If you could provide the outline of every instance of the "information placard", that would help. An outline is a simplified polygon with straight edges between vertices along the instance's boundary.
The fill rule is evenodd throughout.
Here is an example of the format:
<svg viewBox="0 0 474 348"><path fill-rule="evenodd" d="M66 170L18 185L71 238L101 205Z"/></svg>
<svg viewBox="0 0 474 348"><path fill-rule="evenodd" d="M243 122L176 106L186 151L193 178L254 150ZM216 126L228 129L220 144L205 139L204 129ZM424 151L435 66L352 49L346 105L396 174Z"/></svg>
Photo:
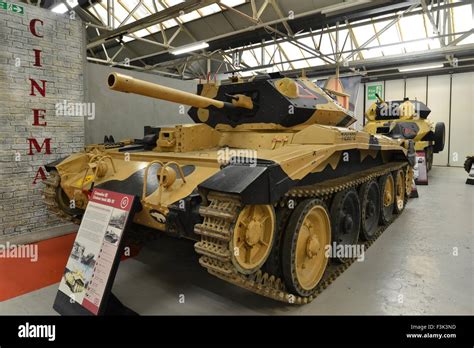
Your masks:
<svg viewBox="0 0 474 348"><path fill-rule="evenodd" d="M120 249L122 237L129 221L133 217L134 196L101 189L94 189L92 193L84 215L62 278L60 282L57 299L64 298L63 294L69 298L69 302L75 306L79 305L94 315L102 314L104 307L104 303L110 290L116 271L120 256ZM55 301L55 309L61 313L62 306L58 305ZM67 310L68 314L72 312Z"/></svg>

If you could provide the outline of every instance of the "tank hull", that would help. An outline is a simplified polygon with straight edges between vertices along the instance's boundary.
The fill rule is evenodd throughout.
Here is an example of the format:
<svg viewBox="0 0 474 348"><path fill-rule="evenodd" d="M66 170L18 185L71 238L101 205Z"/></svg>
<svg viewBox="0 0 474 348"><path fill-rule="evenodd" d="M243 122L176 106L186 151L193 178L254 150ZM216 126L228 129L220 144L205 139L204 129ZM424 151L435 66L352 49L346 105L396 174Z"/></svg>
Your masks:
<svg viewBox="0 0 474 348"><path fill-rule="evenodd" d="M345 128L313 125L299 131L291 130L286 132L238 131L218 131L218 145L224 143L239 147L219 147L186 152L164 151L125 151L121 148L105 149L100 146L89 146L89 151L75 154L57 163L47 166L48 171L56 171L60 178L59 185L69 201L75 203L77 215L87 206L88 199L87 192L91 187L100 188L137 196L141 202L141 210L135 215L134 222L152 229L198 240L190 223L200 221L198 207L201 201L200 191L210 190L240 195L243 204L275 204L290 190L296 187L311 185L351 174L392 161L402 161L406 160L407 150L400 143L383 136L374 136ZM177 173L177 164L181 169L185 179L178 176L172 185L160 188L158 175L161 167L156 161L164 163L177 163L170 166ZM95 175L90 163L101 157L106 157L107 168L101 177ZM243 147L244 143L251 145L258 141L258 146ZM145 171L149 172L145 185Z"/></svg>

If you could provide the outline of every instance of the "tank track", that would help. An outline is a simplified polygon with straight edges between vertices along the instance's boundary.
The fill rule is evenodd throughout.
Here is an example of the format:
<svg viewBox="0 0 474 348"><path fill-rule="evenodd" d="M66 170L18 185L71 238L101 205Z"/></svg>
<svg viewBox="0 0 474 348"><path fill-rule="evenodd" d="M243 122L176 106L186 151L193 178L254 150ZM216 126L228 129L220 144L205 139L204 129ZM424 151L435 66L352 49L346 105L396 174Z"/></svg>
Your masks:
<svg viewBox="0 0 474 348"><path fill-rule="evenodd" d="M49 173L48 179L44 180L45 187L43 192L44 194L44 201L50 211L61 218L72 222L76 224L80 224L80 219L70 215L63 211L60 207L57 198L57 189L60 184L60 177L58 173L54 170Z"/></svg>
<svg viewBox="0 0 474 348"><path fill-rule="evenodd" d="M208 206L202 206L199 211L203 219L203 223L195 225L195 233L201 235L201 241L195 244L195 251L201 255L199 262L211 274L223 280L269 298L291 304L306 304L312 301L353 263L357 259L350 259L342 264L328 264L324 275L313 294L307 297L294 295L288 292L283 281L280 277L261 270L249 275L240 274L233 264L229 244L232 234L232 229L242 206L238 196L210 191L207 196ZM327 203L334 193L350 188L356 187L360 184L407 166L407 163L390 163L373 169L361 172L348 176L331 180L315 185L295 188L286 193L285 197L278 204L286 205L288 199L319 198ZM374 238L369 241L361 243L368 249L390 224L380 227ZM398 215L394 215L393 222Z"/></svg>

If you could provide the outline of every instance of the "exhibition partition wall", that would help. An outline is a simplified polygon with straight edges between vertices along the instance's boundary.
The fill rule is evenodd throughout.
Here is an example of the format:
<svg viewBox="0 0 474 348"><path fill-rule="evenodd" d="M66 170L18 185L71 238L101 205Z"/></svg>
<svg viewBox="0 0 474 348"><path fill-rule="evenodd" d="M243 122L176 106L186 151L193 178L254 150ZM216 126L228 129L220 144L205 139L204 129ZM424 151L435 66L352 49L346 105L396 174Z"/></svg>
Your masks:
<svg viewBox="0 0 474 348"><path fill-rule="evenodd" d="M434 155L434 165L462 167L466 156L474 153L474 123L473 119L474 111L474 72L468 72L446 75L429 76L401 79L370 82L365 83L365 102L362 97L365 111L375 100L371 92L377 89L382 91L382 96L387 100L401 100L405 97L418 100L426 104L431 110L428 119L435 123L444 121L446 128L446 145L444 151ZM364 115L359 111L357 115L360 123Z"/></svg>
<svg viewBox="0 0 474 348"><path fill-rule="evenodd" d="M85 47L81 20L70 13L59 15L47 10L21 3L8 1L0 6L0 110L1 127L0 132L0 238L10 237L20 234L30 234L45 228L57 226L64 223L48 211L42 198L43 182L47 175L44 165L82 149L84 144L84 111L88 109L84 104L83 72Z"/></svg>

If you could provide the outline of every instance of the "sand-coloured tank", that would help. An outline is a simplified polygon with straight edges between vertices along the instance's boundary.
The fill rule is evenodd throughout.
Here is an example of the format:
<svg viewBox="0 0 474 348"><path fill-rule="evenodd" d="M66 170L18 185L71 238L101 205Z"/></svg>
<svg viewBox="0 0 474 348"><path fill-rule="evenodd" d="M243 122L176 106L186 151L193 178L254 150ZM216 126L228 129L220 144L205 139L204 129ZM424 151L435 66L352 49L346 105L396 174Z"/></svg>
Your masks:
<svg viewBox="0 0 474 348"><path fill-rule="evenodd" d="M438 122L435 124L427 119L431 111L425 104L419 101L406 98L403 100L385 101L376 93L377 101L370 106L366 113L367 122L364 128L364 130L372 134L384 134L396 139L409 139L414 141L416 151L425 151L428 172L431 169L433 162L433 154L443 151L445 142L445 126L443 122Z"/></svg>
<svg viewBox="0 0 474 348"><path fill-rule="evenodd" d="M112 72L108 79L109 89L138 94L191 106L188 113L195 123L165 127L145 127L144 139L86 146L86 150L46 166L50 174L45 192L46 201L52 210L63 216L79 220L87 204L89 190L94 187L136 195L142 206L134 218L134 226L151 234L162 233L194 240L200 264L212 274L227 281L273 299L293 303L306 303L314 298L331 280L330 270L337 266L338 272L354 260L354 255L334 252L356 246L368 246L404 207L410 192L414 151L412 141L405 139L391 139L382 135L374 135L349 128L355 121L353 114L342 105L348 105L344 92L321 88L305 77L292 79L278 75L262 76L247 80L234 79L220 85L213 83L200 84L196 95L154 84ZM75 200L75 209L70 209L69 200Z"/></svg>

